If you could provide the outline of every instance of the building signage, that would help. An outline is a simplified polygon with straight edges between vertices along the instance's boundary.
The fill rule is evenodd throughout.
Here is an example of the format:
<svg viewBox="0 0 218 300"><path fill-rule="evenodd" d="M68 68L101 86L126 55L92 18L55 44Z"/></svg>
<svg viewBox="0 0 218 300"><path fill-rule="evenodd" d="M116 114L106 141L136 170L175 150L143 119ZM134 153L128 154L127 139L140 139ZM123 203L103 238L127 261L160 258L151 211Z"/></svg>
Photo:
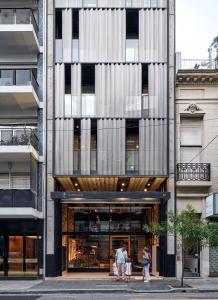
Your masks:
<svg viewBox="0 0 218 300"><path fill-rule="evenodd" d="M217 216L218 216L218 193L214 193L210 195L206 198L206 217Z"/></svg>

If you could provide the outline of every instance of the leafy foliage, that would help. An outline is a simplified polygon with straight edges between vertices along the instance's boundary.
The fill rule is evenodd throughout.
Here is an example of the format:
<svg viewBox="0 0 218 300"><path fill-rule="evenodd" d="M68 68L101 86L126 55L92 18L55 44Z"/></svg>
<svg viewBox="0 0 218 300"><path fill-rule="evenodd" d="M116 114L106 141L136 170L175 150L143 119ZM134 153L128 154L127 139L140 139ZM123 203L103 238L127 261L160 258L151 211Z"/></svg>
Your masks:
<svg viewBox="0 0 218 300"><path fill-rule="evenodd" d="M197 247L197 248L201 249L207 246L218 247L218 223L209 223L205 220L202 220L195 210L189 205L186 209L179 213L175 214L171 211L168 215L168 221L164 223L152 223L149 225L144 225L143 230L148 233L158 236L169 234L176 234L178 242L180 242L181 247L182 251L182 279L181 284L183 287L184 269L184 258L185 250L191 250Z"/></svg>

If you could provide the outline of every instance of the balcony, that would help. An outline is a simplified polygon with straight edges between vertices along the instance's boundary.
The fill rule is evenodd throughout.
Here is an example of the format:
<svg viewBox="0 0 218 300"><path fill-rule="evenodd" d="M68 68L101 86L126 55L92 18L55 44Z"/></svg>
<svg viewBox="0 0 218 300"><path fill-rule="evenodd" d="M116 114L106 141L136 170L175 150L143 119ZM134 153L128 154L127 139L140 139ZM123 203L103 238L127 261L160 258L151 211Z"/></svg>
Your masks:
<svg viewBox="0 0 218 300"><path fill-rule="evenodd" d="M3 218L42 218L42 213L37 210L37 193L29 189L0 189L0 217Z"/></svg>
<svg viewBox="0 0 218 300"><path fill-rule="evenodd" d="M30 207L36 209L37 207L37 194L31 190L27 189L23 190L17 189L19 190L13 189L0 189L0 207Z"/></svg>
<svg viewBox="0 0 218 300"><path fill-rule="evenodd" d="M137 174L139 171L139 151L137 150L126 150L126 173L129 174Z"/></svg>
<svg viewBox="0 0 218 300"><path fill-rule="evenodd" d="M176 173L177 181L210 181L210 164L208 163L179 163L178 165L177 163L177 168Z"/></svg>
<svg viewBox="0 0 218 300"><path fill-rule="evenodd" d="M20 160L24 160L25 158L29 157L30 153L35 159L38 159L38 139L35 133L35 130L29 128L15 127L0 127L0 161Z"/></svg>
<svg viewBox="0 0 218 300"><path fill-rule="evenodd" d="M39 106L39 99L37 94L38 90L38 85L35 72L33 69L0 69L0 117L28 116L36 116L37 110Z"/></svg>
<svg viewBox="0 0 218 300"><path fill-rule="evenodd" d="M39 44L37 36L38 34L38 25L35 18L33 11L30 9L20 9L7 8L3 9L0 9L0 56L2 61L10 61L10 58L15 55L17 59L18 58L26 59L27 61L32 57L36 56L39 51Z"/></svg>

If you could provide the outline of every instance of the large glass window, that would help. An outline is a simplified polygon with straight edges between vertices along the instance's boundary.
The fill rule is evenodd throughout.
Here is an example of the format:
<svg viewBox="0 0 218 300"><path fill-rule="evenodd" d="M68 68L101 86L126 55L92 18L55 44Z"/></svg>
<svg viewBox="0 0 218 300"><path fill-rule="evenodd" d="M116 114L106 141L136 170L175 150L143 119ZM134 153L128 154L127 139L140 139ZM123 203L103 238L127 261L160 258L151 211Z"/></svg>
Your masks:
<svg viewBox="0 0 218 300"><path fill-rule="evenodd" d="M98 0L83 0L83 6L86 7L96 7L96 1Z"/></svg>
<svg viewBox="0 0 218 300"><path fill-rule="evenodd" d="M73 232L87 232L91 233L110 232L142 232L143 226L145 223L149 224L152 219L152 211L151 207L145 207L138 205L133 206L123 205L118 204L116 205L108 205L104 206L94 205L91 206L85 205L76 206L72 207L70 206L65 213L64 219L68 218L67 225L63 227L63 230L66 234L66 231Z"/></svg>
<svg viewBox="0 0 218 300"><path fill-rule="evenodd" d="M82 116L95 116L95 95L91 94L92 95L84 94L82 96Z"/></svg>

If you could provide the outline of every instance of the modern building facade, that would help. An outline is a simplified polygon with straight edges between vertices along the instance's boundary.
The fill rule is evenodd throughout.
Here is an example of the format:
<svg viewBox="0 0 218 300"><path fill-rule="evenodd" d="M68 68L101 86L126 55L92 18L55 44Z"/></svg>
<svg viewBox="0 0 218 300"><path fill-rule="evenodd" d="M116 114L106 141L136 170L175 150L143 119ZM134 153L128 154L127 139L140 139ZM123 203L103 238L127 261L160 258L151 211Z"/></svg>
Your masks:
<svg viewBox="0 0 218 300"><path fill-rule="evenodd" d="M44 100L43 79L44 57L43 48L44 44L43 31L44 22L43 15L44 8L42 0L34 0L8 1L0 0L0 7L0 278L16 277L30 277L37 278L43 275L43 222L45 197L43 189L44 157L43 129L44 123Z"/></svg>
<svg viewBox="0 0 218 300"><path fill-rule="evenodd" d="M86 271L100 271L111 272L115 249L123 242L127 242L129 254L133 262L133 269L135 273L141 272L140 265L142 248L147 245L152 251L152 273L167 276L175 276L175 243L174 236L158 239L143 232L143 225L152 221L165 220L167 211L175 211L174 175L175 165L174 82L174 1L158 0L154 1L122 0L57 0L48 2L47 13L47 135L46 237L46 276L61 276L63 272Z"/></svg>
<svg viewBox="0 0 218 300"><path fill-rule="evenodd" d="M180 69L177 74L176 109L177 137L176 145L177 151L177 166L176 173L177 181L176 185L177 189L177 210L181 211L186 208L189 203L196 210L200 217L209 221L217 221L218 212L217 199L217 178L218 174L217 163L217 147L218 143L217 136L218 89L218 73L216 69L203 69L199 63L200 69ZM218 275L218 249L214 248L206 248L200 252L196 244L196 249L186 253L185 260L185 276L198 276L205 277ZM177 277L181 274L181 251L178 246L177 253Z"/></svg>

